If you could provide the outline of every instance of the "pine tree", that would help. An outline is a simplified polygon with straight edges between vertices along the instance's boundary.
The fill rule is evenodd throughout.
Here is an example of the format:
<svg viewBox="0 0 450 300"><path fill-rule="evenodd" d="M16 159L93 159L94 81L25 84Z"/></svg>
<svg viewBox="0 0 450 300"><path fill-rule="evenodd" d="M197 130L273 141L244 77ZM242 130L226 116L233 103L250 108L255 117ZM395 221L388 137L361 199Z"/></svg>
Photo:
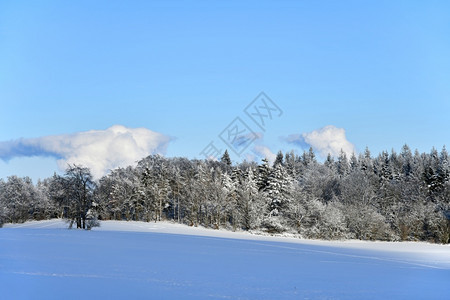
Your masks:
<svg viewBox="0 0 450 300"><path fill-rule="evenodd" d="M288 199L288 195L289 177L286 172L283 166L279 164L272 170L268 178L268 182L267 187L265 191L270 201L269 206L269 216L277 216L281 214L285 206Z"/></svg>
<svg viewBox="0 0 450 300"><path fill-rule="evenodd" d="M359 162L354 152L353 152L351 157L350 160L350 172L355 172L359 170Z"/></svg>
<svg viewBox="0 0 450 300"><path fill-rule="evenodd" d="M266 188L268 184L268 180L271 168L270 169L269 163L267 158L263 158L265 159L262 159L262 164L258 166L258 180L257 178L258 190L260 191L264 191Z"/></svg>
<svg viewBox="0 0 450 300"><path fill-rule="evenodd" d="M284 164L289 175L295 177L296 173L296 156L293 150L285 154Z"/></svg>
<svg viewBox="0 0 450 300"><path fill-rule="evenodd" d="M394 149L392 149L389 158L389 163L391 167L391 180L399 180L400 177L402 172L402 164L401 157L399 157Z"/></svg>
<svg viewBox="0 0 450 300"><path fill-rule="evenodd" d="M347 157L344 151L341 148L341 151L337 161L336 164L337 173L341 176L339 177L345 177L349 172L349 165Z"/></svg>
<svg viewBox="0 0 450 300"><path fill-rule="evenodd" d="M402 152L400 153L400 157L402 165L402 175L407 178L412 174L413 168L413 158L411 150L408 145L405 144L402 148Z"/></svg>
<svg viewBox="0 0 450 300"><path fill-rule="evenodd" d="M314 151L312 147L310 147L308 151L309 152L304 152L302 156L302 160L305 167L306 165L306 167L312 164L316 164L317 163Z"/></svg>
<svg viewBox="0 0 450 300"><path fill-rule="evenodd" d="M441 187L442 189L446 183L450 180L450 168L449 155L445 147L446 146L444 146L440 154L439 159L438 174Z"/></svg>
<svg viewBox="0 0 450 300"><path fill-rule="evenodd" d="M275 168L272 169L269 175L266 189L263 192L264 198L267 202L267 208L268 212L263 225L270 232L282 232L286 230L287 219L285 215L288 211L290 198L289 193L291 190L290 186L291 182L290 178L282 165L278 164Z"/></svg>
<svg viewBox="0 0 450 300"><path fill-rule="evenodd" d="M276 167L278 164L283 165L284 165L283 161L283 157L284 158L282 153L280 150L277 154L276 158L273 164L273 167Z"/></svg>
<svg viewBox="0 0 450 300"><path fill-rule="evenodd" d="M220 160L225 166L229 168L232 164L229 154L227 150L226 149Z"/></svg>
<svg viewBox="0 0 450 300"><path fill-rule="evenodd" d="M425 160L425 163L423 176L425 183L426 183L431 196L433 197L435 193L441 189L441 182L439 174L439 170L440 162L439 155L436 149L433 147L430 153Z"/></svg>
<svg viewBox="0 0 450 300"><path fill-rule="evenodd" d="M370 151L368 147L366 147L362 158L360 161L361 163L361 169L367 174L369 174L373 172L373 162L372 160Z"/></svg>
<svg viewBox="0 0 450 300"><path fill-rule="evenodd" d="M379 177L380 181L381 184L384 185L390 180L392 179L392 170L390 162L389 155L386 151L383 151L379 156L377 160L377 164L375 167L375 171Z"/></svg>
<svg viewBox="0 0 450 300"><path fill-rule="evenodd" d="M324 166L328 168L330 171L334 172L335 168L335 163L334 158L330 155L332 154L328 153L327 157L324 163Z"/></svg>

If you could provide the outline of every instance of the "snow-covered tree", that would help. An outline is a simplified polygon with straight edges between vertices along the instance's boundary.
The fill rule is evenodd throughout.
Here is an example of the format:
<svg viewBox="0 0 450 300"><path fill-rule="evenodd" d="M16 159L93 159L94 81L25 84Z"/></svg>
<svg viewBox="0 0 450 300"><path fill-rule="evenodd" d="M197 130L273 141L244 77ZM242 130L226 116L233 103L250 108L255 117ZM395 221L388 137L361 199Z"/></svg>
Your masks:
<svg viewBox="0 0 450 300"><path fill-rule="evenodd" d="M117 219L151 221L170 219L186 224L249 230L264 230L274 233L293 231L305 237L330 239L345 238L396 240L421 240L448 243L450 239L450 205L449 158L445 146L440 153L433 148L429 153L412 152L406 144L398 155L393 149L390 153L384 151L373 159L368 148L358 156L352 155L349 161L342 151L336 161L329 155L323 163L316 160L312 149L298 156L291 151L283 155L279 151L277 161L272 168L265 158L259 165L255 162L244 162L234 165L212 160L190 160L186 158L165 158L159 155L151 155L139 161L138 165L114 170L99 180L98 185L94 182L88 169L72 165L64 175L41 180L34 186L30 178L11 176L5 181L0 179L0 223L59 217L64 217L77 223L77 227L91 228L96 222L96 215L101 219Z"/></svg>
<svg viewBox="0 0 450 300"><path fill-rule="evenodd" d="M232 164L231 159L227 150L226 149L220 160L221 163L224 164L226 169L227 169L231 168Z"/></svg>
<svg viewBox="0 0 450 300"><path fill-rule="evenodd" d="M70 228L75 221L77 228L87 229L86 224L87 213L92 206L94 192L96 185L89 169L87 168L75 165L71 165L67 168L64 176L57 176L57 174L52 182L53 186L52 197L63 209L63 217L67 218L70 222Z"/></svg>
<svg viewBox="0 0 450 300"><path fill-rule="evenodd" d="M264 211L264 204L259 194L258 189L257 182L252 168L249 168L238 191L239 195L237 208L239 217L243 228L247 230L256 229L261 223Z"/></svg>
<svg viewBox="0 0 450 300"><path fill-rule="evenodd" d="M346 155L344 151L342 149L336 163L336 169L339 176L344 177L348 175L349 171L349 163Z"/></svg>
<svg viewBox="0 0 450 300"><path fill-rule="evenodd" d="M274 163L273 162L273 167L276 167L278 165L284 165L283 159L284 159L283 153L280 151L279 151L276 156Z"/></svg>
<svg viewBox="0 0 450 300"><path fill-rule="evenodd" d="M36 190L30 178L28 177L21 178L16 176L9 176L7 182L0 185L0 204L4 220L8 222L23 222L33 218L34 208L38 200Z"/></svg>
<svg viewBox="0 0 450 300"><path fill-rule="evenodd" d="M291 199L290 194L292 182L292 178L287 173L282 164L277 164L270 172L267 182L267 187L262 192L267 200L268 210L267 216L264 222L264 226L271 232L285 231L284 224L287 221L282 217L289 205Z"/></svg>
<svg viewBox="0 0 450 300"><path fill-rule="evenodd" d="M265 159L262 159L262 164L258 166L258 170L257 181L258 189L259 191L263 191L267 188L268 184L268 180L271 169L267 158L263 158Z"/></svg>

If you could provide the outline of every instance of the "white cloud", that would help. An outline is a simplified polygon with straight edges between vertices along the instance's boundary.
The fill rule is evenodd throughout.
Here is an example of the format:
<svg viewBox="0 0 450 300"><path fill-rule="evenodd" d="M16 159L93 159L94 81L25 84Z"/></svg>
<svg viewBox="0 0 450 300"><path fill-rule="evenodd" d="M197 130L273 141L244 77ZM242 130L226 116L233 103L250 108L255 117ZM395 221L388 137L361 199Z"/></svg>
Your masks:
<svg viewBox="0 0 450 300"><path fill-rule="evenodd" d="M268 159L270 164L273 164L276 158L276 154L273 153L268 147L261 145L256 145L253 147L253 151L257 156L262 157L264 157Z"/></svg>
<svg viewBox="0 0 450 300"><path fill-rule="evenodd" d="M297 134L291 135L285 139L287 142L301 145L302 146L307 145L311 146L314 150L318 152L320 156L325 157L330 153L331 155L337 157L340 153L341 149L349 156L355 152L355 146L350 142L346 139L345 129L336 127L332 125L329 125L322 128L313 131L308 133Z"/></svg>
<svg viewBox="0 0 450 300"><path fill-rule="evenodd" d="M61 169L65 169L68 164L79 164L90 168L94 177L99 178L104 175L110 170L116 168L134 164L138 160L151 154L164 154L171 139L163 134L144 128L128 128L121 125L116 125L104 130L94 130L69 134L42 137L30 139L21 139L5 142L0 142L0 158L4 160L8 160L14 157L23 156L52 156L58 158L58 165Z"/></svg>

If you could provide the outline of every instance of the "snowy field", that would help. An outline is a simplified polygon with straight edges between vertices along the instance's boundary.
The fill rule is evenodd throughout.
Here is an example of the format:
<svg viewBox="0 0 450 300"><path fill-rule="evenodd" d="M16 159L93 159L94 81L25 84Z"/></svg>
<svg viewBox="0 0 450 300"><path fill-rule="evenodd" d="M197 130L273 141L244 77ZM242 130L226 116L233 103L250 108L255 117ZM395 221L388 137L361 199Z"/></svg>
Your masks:
<svg viewBox="0 0 450 300"><path fill-rule="evenodd" d="M7 299L348 299L450 299L450 246L421 243L401 243L346 241L335 242L302 240L282 237L269 237L191 227L163 222L155 223L108 221L91 231L67 230L65 222L58 220L19 224L7 224L0 231L0 299Z"/></svg>

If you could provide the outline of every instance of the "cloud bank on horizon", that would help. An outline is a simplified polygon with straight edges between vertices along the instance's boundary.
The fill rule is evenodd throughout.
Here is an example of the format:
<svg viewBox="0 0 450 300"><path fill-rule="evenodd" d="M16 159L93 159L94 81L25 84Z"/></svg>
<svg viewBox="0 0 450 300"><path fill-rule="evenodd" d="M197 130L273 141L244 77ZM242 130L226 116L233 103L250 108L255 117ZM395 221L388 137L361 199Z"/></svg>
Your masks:
<svg viewBox="0 0 450 300"><path fill-rule="evenodd" d="M160 133L144 128L130 128L120 125L115 125L105 130L93 130L71 134L67 134L25 139L25 138L4 142L0 142L0 159L7 161L15 157L48 156L54 157L58 159L57 163L60 169L64 170L68 164L78 164L90 168L92 173L95 178L99 178L104 175L110 170L117 168L135 164L139 160L151 154L164 154L171 139L171 138Z"/></svg>
<svg viewBox="0 0 450 300"><path fill-rule="evenodd" d="M130 128L120 125L115 125L105 130L93 130L68 134L48 136L33 138L24 138L8 141L0 142L0 159L7 161L16 157L31 157L35 156L48 157L53 157L57 159L58 166L62 171L70 164L78 164L89 168L95 178L99 178L116 168L129 166L134 164L139 160L151 154L165 154L169 143L172 139L166 135L143 128ZM284 139L287 142L303 148L311 147L324 159L329 153L333 156L337 157L342 149L348 156L356 151L353 144L347 140L344 129L329 125L307 133L293 134ZM262 143L263 135L259 132L255 139L259 141L252 146L251 154L245 157L250 160L254 160L266 156L271 164L275 160L276 154L269 148ZM237 139L238 143L246 142L250 137L244 136ZM251 137L253 142L255 137Z"/></svg>
<svg viewBox="0 0 450 300"><path fill-rule="evenodd" d="M319 129L306 133L289 135L285 140L289 143L302 147L309 146L313 148L321 157L325 158L329 154L335 157L339 156L341 150L348 156L352 155L352 153L356 153L355 146L350 142L347 139L344 128L338 128L332 125L328 125Z"/></svg>

